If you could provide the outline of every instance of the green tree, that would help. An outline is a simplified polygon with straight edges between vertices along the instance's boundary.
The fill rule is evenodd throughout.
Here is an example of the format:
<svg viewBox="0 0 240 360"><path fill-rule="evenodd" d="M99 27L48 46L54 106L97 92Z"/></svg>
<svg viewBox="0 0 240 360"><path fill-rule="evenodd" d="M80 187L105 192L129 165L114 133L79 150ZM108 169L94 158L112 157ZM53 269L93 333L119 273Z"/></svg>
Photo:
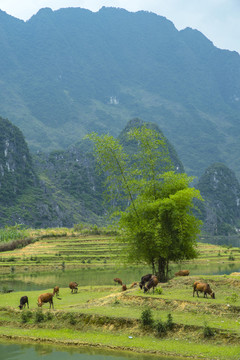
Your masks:
<svg viewBox="0 0 240 360"><path fill-rule="evenodd" d="M199 191L189 186L193 179L185 174L177 174L173 171L169 171L171 163L164 140L158 132L143 126L131 131L128 136L138 144L136 154L129 156L118 141L109 135L98 136L95 132L88 136L94 142L97 161L100 165L102 170L107 173L106 183L108 196L112 199L126 199L124 210L116 212L118 216L118 223L121 230L121 240L126 243L125 251L130 261L147 263L152 266L153 272L157 274L160 281L167 281L170 261L178 261L196 257L196 239L200 229L201 222L192 213L194 197L201 200Z"/></svg>

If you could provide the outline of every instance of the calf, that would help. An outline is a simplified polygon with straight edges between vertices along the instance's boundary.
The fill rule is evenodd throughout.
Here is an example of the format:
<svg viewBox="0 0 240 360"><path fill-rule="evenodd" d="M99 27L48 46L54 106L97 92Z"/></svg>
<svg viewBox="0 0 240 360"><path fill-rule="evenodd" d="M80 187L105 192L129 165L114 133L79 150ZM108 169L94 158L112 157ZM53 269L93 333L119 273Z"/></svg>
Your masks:
<svg viewBox="0 0 240 360"><path fill-rule="evenodd" d="M124 283L122 286L122 291L126 291L127 289L127 287Z"/></svg>
<svg viewBox="0 0 240 360"><path fill-rule="evenodd" d="M198 281L195 281L193 285L193 298L195 294L196 291L199 298L199 294L198 293L199 291L204 293L204 297L208 298L207 297L207 293L208 294L212 297L211 298L215 299L215 294L211 289L209 284L207 283L202 283Z"/></svg>
<svg viewBox="0 0 240 360"><path fill-rule="evenodd" d="M26 305L26 303L29 309L28 297L26 296L24 296L20 298L20 303L19 307L20 311L24 306L25 309Z"/></svg>
<svg viewBox="0 0 240 360"><path fill-rule="evenodd" d="M53 291L56 295L57 298L59 294L59 286L55 286L53 290Z"/></svg>
<svg viewBox="0 0 240 360"><path fill-rule="evenodd" d="M158 280L157 276L153 275L149 281L148 282L146 286L144 286L144 293L145 293L151 289L152 288L153 288L153 292L154 294L154 289L157 285L158 284Z"/></svg>
<svg viewBox="0 0 240 360"><path fill-rule="evenodd" d="M70 282L69 285L70 290L71 288L71 293L77 293L78 289L78 284L75 282Z"/></svg>
<svg viewBox="0 0 240 360"><path fill-rule="evenodd" d="M123 285L123 283L121 279L119 278L114 278L114 282L119 283L117 284Z"/></svg>

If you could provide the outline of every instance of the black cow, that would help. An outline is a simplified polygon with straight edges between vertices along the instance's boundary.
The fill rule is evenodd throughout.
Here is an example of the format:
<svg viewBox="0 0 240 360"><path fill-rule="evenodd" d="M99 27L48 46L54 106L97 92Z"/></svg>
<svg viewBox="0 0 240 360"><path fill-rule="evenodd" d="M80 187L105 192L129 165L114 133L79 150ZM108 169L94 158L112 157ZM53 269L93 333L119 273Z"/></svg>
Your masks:
<svg viewBox="0 0 240 360"><path fill-rule="evenodd" d="M19 307L20 311L24 306L25 309L26 303L29 309L28 297L26 296L24 296L20 298L20 303Z"/></svg>
<svg viewBox="0 0 240 360"><path fill-rule="evenodd" d="M142 276L141 280L139 284L140 288L142 289L144 287L145 283L149 281L151 279L152 275L153 274L149 274Z"/></svg>

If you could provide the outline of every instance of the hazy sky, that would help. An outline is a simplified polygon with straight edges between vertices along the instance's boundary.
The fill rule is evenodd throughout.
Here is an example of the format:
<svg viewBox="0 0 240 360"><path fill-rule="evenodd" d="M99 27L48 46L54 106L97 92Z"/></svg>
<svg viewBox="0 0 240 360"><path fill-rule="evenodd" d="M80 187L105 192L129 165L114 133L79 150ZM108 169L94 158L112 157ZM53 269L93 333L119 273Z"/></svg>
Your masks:
<svg viewBox="0 0 240 360"><path fill-rule="evenodd" d="M240 52L240 0L0 0L0 9L20 19L27 20L41 8L49 7L53 10L66 7L79 7L89 9L93 11L97 11L103 6L124 8L130 11L144 10L153 12L166 17L173 22L178 30L189 27L199 30L219 48L233 50Z"/></svg>

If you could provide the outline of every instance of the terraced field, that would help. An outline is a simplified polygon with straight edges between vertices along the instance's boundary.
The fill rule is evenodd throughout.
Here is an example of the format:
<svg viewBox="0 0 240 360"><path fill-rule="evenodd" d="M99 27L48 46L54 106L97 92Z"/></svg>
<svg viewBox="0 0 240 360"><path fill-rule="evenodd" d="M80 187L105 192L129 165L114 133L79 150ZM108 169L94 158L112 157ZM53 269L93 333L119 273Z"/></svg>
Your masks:
<svg viewBox="0 0 240 360"><path fill-rule="evenodd" d="M10 266L24 267L29 266L63 266L67 265L73 267L104 265L112 265L117 263L119 259L119 254L122 247L113 237L107 236L70 236L66 237L52 237L43 239L20 249L16 249L12 251L2 252L0 258L0 270Z"/></svg>
<svg viewBox="0 0 240 360"><path fill-rule="evenodd" d="M8 271L12 267L19 269L34 268L59 267L59 268L67 266L69 268L82 267L111 266L124 262L124 256L122 251L124 245L116 241L115 237L104 235L71 235L67 236L58 236L46 237L39 240L22 248L0 253L0 271ZM195 265L200 264L208 265L217 264L233 264L240 263L240 248L226 247L202 243L198 243L198 251L199 255L197 259L185 262L181 266Z"/></svg>

